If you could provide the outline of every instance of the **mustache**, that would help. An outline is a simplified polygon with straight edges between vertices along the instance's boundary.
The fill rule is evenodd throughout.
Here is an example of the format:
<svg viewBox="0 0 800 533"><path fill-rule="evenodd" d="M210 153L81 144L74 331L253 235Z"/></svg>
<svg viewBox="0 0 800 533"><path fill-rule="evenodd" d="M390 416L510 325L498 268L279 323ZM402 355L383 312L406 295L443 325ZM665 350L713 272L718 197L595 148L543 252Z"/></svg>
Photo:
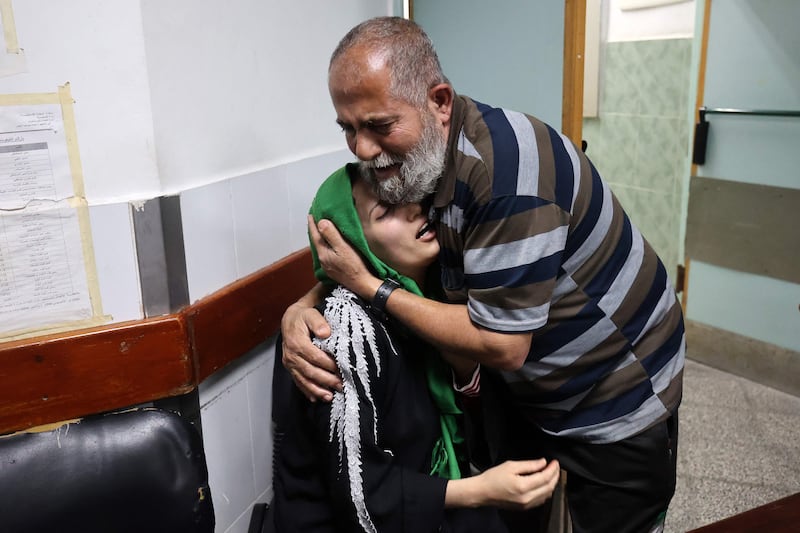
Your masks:
<svg viewBox="0 0 800 533"><path fill-rule="evenodd" d="M370 160L363 160L359 159L359 162L362 168L371 169L382 168L397 164L401 164L404 160L400 157L383 152L374 159Z"/></svg>

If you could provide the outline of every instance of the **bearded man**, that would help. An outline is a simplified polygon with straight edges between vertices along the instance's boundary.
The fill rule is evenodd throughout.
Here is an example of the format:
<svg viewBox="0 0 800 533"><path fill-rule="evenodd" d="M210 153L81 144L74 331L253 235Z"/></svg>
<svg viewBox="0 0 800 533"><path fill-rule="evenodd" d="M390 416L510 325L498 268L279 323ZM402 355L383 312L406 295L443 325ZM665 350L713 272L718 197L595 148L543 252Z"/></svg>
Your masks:
<svg viewBox="0 0 800 533"><path fill-rule="evenodd" d="M489 419L508 417L507 432L492 445L507 455L523 453L557 459L567 474L567 502L573 531L643 532L660 530L675 487L678 407L681 399L685 344L683 316L662 262L633 224L589 160L565 136L535 118L510 110L495 108L456 93L444 75L430 40L415 23L401 18L382 17L359 24L344 37L332 55L329 70L329 89L339 124L365 175L388 206L428 199L440 246L441 282L447 302L424 299L374 276L328 220L308 224L326 274L387 313L444 353L474 361L504 385ZM330 358L311 344L309 336L327 337L329 328L313 307L326 290L319 285L287 310L282 321L284 364L309 399L328 401L339 382Z"/></svg>

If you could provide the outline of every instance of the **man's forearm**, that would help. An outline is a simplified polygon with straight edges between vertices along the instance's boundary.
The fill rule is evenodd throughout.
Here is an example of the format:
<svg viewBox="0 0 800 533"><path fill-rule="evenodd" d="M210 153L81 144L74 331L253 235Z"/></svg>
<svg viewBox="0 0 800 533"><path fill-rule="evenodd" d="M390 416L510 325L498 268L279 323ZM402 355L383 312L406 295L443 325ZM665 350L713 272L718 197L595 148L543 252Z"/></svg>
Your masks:
<svg viewBox="0 0 800 533"><path fill-rule="evenodd" d="M455 378L455 382L458 387L462 387L469 383L472 378L476 368L478 365L474 360L445 351L440 350L439 353L442 358L451 368Z"/></svg>
<svg viewBox="0 0 800 533"><path fill-rule="evenodd" d="M317 282L312 288L295 303L295 305L299 304L305 307L313 307L322 302L329 292L329 288L320 282Z"/></svg>
<svg viewBox="0 0 800 533"><path fill-rule="evenodd" d="M423 298L399 288L389 295L385 308L388 312L407 326L416 334L441 350L456 354L491 367L507 370L516 370L522 366L530 349L531 333L504 333L494 332L474 324L469 317L466 305L446 304ZM320 254L320 261L324 266L328 275L367 301L372 301L383 281L371 274L359 256L342 238L336 228L323 219L317 227L310 221L309 230Z"/></svg>
<svg viewBox="0 0 800 533"><path fill-rule="evenodd" d="M407 326L416 334L442 351L472 360L491 367L507 370L516 370L524 363L530 347L531 333L501 333L490 331L475 324L470 318L466 305L441 303L434 300L423 298L404 290L394 290L385 305L388 312Z"/></svg>

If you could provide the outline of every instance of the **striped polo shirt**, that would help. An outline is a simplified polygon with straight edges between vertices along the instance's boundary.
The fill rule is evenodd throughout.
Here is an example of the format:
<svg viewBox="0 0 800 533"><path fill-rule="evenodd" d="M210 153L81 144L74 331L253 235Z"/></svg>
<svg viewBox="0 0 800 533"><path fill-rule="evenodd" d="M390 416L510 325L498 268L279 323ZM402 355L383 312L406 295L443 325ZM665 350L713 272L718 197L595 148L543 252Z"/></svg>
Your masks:
<svg viewBox="0 0 800 533"><path fill-rule="evenodd" d="M446 167L433 202L441 248L442 282L449 301L466 303L473 322L499 332L533 332L533 340L525 364L517 371L502 373L524 415L547 433L598 443L616 442L640 432L668 417L681 401L685 340L682 311L662 262L631 221L587 157L563 135L537 119L521 113L487 106L464 96L456 96L451 120Z"/></svg>

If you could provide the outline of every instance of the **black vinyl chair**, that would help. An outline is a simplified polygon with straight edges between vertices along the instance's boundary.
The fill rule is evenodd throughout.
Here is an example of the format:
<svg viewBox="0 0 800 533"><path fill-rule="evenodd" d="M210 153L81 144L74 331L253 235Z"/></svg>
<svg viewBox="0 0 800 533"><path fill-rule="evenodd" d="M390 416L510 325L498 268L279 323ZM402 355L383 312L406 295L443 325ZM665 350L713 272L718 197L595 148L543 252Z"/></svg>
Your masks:
<svg viewBox="0 0 800 533"><path fill-rule="evenodd" d="M0 531L7 533L38 533L47 531L85 533L213 533L215 523L206 462L200 435L187 420L174 413L150 408L89 417L45 431L31 431L0 437Z"/></svg>

